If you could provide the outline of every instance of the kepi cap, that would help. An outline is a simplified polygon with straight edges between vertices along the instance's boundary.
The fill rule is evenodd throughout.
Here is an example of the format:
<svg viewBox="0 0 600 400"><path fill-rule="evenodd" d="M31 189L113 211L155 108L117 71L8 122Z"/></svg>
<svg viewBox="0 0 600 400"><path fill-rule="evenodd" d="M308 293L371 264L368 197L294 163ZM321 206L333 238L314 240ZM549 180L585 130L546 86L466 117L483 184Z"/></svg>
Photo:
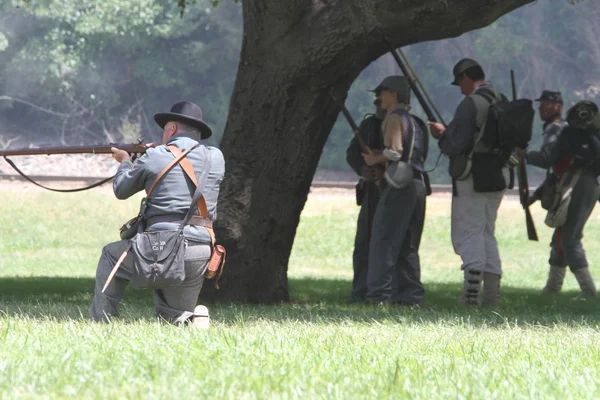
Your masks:
<svg viewBox="0 0 600 400"><path fill-rule="evenodd" d="M537 101L548 101L558 103L562 105L563 101L562 96L560 91L556 91L544 90L543 91L540 97L540 98L534 100Z"/></svg>
<svg viewBox="0 0 600 400"><path fill-rule="evenodd" d="M398 75L386 77L375 89L371 90L373 92L377 95L383 90L387 90L398 93L399 95L398 101L403 102L410 103L410 85L408 79L404 76Z"/></svg>
<svg viewBox="0 0 600 400"><path fill-rule="evenodd" d="M453 70L454 80L450 84L458 86L458 78L468 69L472 67L481 67L481 65L476 61L472 59L467 58L463 58L454 66Z"/></svg>

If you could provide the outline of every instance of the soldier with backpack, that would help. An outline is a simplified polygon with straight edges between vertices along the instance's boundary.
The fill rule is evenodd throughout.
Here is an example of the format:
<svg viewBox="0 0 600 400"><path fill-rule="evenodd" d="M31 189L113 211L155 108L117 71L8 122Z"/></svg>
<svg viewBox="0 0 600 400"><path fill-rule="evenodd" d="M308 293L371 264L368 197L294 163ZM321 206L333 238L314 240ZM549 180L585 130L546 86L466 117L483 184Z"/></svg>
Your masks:
<svg viewBox="0 0 600 400"><path fill-rule="evenodd" d="M431 135L438 140L441 152L450 157L450 174L453 179L454 194L452 199L451 238L456 253L462 258L464 275L463 295L460 303L467 305L498 304L502 269L498 246L495 236L495 224L498 210L504 194L509 176L507 162L514 147L528 141L526 129L519 128L528 124L530 130L533 117L533 109L527 111L527 102L508 102L505 96L495 90L491 84L485 81L485 72L477 61L468 58L458 61L453 70L454 80L452 84L458 86L465 97L458 106L452 122L446 127L439 123L429 122Z"/></svg>
<svg viewBox="0 0 600 400"><path fill-rule="evenodd" d="M389 304L411 306L417 306L421 304L424 294L424 289L420 279L420 261L418 252L425 218L426 178L424 167L428 146L428 137L425 123L417 117L409 113L411 88L405 76L388 76L374 91L381 103L381 108L387 111L382 127L384 151L363 155L366 165L382 165L385 169L384 176L386 183L375 213L369 253L369 262L367 276L367 301L373 304Z"/></svg>
<svg viewBox="0 0 600 400"><path fill-rule="evenodd" d="M556 140L543 146L540 151L531 151L526 154L528 163L543 168L552 168L552 173L532 199L541 198L543 208L548 210L546 224L556 229L552 238L549 262L550 266L549 278L542 293L557 293L561 290L568 265L578 281L583 298L596 296L597 292L594 281L589 270L589 265L581 241L585 224L592 212L600 193L598 178L600 174L600 116L597 105L589 101L580 101L567 112L567 124Z"/></svg>

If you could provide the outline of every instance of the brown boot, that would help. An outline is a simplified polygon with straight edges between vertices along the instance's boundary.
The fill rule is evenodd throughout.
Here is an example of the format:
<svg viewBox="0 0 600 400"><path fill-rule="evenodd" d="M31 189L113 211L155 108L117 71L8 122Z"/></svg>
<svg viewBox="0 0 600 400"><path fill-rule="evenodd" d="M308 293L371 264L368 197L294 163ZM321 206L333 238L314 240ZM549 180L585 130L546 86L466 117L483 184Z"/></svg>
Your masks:
<svg viewBox="0 0 600 400"><path fill-rule="evenodd" d="M498 304L499 300L499 295L501 279L501 275L485 272L483 274L483 281L484 285L483 290L483 296L482 303L485 305L494 306Z"/></svg>
<svg viewBox="0 0 600 400"><path fill-rule="evenodd" d="M550 266L549 274L547 282L545 286L540 293L544 294L553 294L558 293L561 291L566 273L566 267Z"/></svg>
<svg viewBox="0 0 600 400"><path fill-rule="evenodd" d="M581 268L574 271L573 272L579 284L581 291L581 297L595 297L597 294L597 292L594 281L590 273L589 268Z"/></svg>
<svg viewBox="0 0 600 400"><path fill-rule="evenodd" d="M464 270L464 281L463 292L462 297L459 303L461 305L472 305L477 306L481 305L481 299L480 292L483 275L482 271L468 270Z"/></svg>

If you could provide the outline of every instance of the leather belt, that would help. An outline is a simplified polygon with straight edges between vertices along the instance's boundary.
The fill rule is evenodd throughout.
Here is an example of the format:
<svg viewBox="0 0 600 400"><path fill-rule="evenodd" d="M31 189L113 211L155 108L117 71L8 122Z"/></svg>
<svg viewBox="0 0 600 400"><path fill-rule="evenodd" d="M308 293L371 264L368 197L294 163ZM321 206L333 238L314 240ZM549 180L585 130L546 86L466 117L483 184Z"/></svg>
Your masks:
<svg viewBox="0 0 600 400"><path fill-rule="evenodd" d="M146 221L146 226L149 227L152 225L159 223L168 223L181 224L186 216L184 215L160 215L149 217ZM208 228L213 228L213 222L209 219L195 215L193 215L188 223L188 225L200 226Z"/></svg>

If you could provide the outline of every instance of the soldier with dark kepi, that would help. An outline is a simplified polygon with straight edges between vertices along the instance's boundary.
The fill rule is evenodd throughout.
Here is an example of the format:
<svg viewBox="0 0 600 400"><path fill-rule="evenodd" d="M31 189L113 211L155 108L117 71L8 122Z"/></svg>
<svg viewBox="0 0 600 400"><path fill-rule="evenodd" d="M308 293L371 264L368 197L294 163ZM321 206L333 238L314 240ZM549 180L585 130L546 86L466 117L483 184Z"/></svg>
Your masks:
<svg viewBox="0 0 600 400"><path fill-rule="evenodd" d="M383 190L374 216L372 235L369 250L369 262L367 276L367 302L374 304L390 304L412 306L419 306L422 302L425 291L421 282L419 249L425 216L426 188L424 177L424 167L428 146L428 137L425 123L414 115L409 114L411 88L405 76L389 76L374 90L383 108L387 113L382 125L384 151L362 154L368 166L380 165L385 167L384 175L386 186Z"/></svg>
<svg viewBox="0 0 600 400"><path fill-rule="evenodd" d="M157 315L168 322L175 324L192 323L195 327L206 328L209 322L208 308L196 305L211 254L214 241L211 222L217 218L217 200L225 166L223 155L218 148L201 145L200 141L211 136L212 130L202 119L202 111L197 105L189 102L181 102L174 105L170 112L155 114L154 119L163 130L163 145L148 149L144 155L132 162L127 152L113 148L113 156L120 164L113 183L114 195L119 199L126 199L143 190L149 192L144 222L144 232L166 231L178 229L188 214L197 185L187 172L199 176L197 183L206 204L207 218L197 218L198 224L190 224L183 227L185 243L184 263L185 277L180 286L154 289L154 304ZM123 296L126 288L134 276L132 252L127 253L113 279L111 271L130 246L130 240L121 240L107 245L103 248L96 272L95 294L89 311L92 320L107 322L118 314L117 307ZM191 149L185 158L190 164L179 163L169 170L165 169L179 157L175 154L186 152ZM202 217L198 210L193 210L197 217ZM153 188L155 180L158 184Z"/></svg>
<svg viewBox="0 0 600 400"><path fill-rule="evenodd" d="M543 127L541 152L547 146L557 141L560 134L568 124L562 117L563 105L564 104L561 92L557 91L543 90L541 96L534 101L539 102L539 117L544 123ZM551 265L546 286L542 289L542 293L556 293L561 290L565 276L566 268L564 267ZM550 177L551 168L546 168L546 178Z"/></svg>
<svg viewBox="0 0 600 400"><path fill-rule="evenodd" d="M550 266L550 274L543 293L558 293L561 289L568 265L580 286L582 297L596 297L597 291L581 241L585 224L592 212L600 193L598 178L600 174L600 116L597 105L589 101L580 101L567 112L567 125L556 140L547 144L539 151L528 151L527 162L541 168L552 168L553 173L541 187L540 193L536 193L536 197L541 197L543 207L550 210L545 222L550 226L556 228L552 238L549 262Z"/></svg>
<svg viewBox="0 0 600 400"><path fill-rule="evenodd" d="M487 148L480 141L484 131L490 105L506 98L485 81L484 70L477 61L466 58L459 61L453 69L454 80L452 84L460 87L461 93L465 96L457 108L452 122L446 127L440 123L429 122L431 134L434 138L439 139L439 147L442 153L450 157L450 174L453 179L454 194L452 200L451 225L451 239L455 252L461 257L464 274L463 292L460 304L469 305L494 305L498 303L502 266L495 234L495 226L498 210L504 194L509 171L502 165L493 149ZM483 281L483 297L481 291Z"/></svg>
<svg viewBox="0 0 600 400"><path fill-rule="evenodd" d="M540 119L544 122L542 138L542 148L547 145L556 141L562 131L568 124L562 117L563 103L562 95L560 91L554 91L544 90L539 98L534 101L539 102L539 108L538 108Z"/></svg>
<svg viewBox="0 0 600 400"><path fill-rule="evenodd" d="M372 223L380 193L378 185L382 177L381 168L373 167L366 165L363 158L359 141L354 136L346 152L346 160L349 165L361 178L356 188L356 194L357 204L361 207L358 218L353 255L353 279L352 288L349 298L349 303L364 303L367 290L367 278L369 247ZM367 114L359 126L359 133L369 148L376 151L382 151L381 121L385 118L385 111L380 106L380 102L377 98L374 103L376 107L375 114Z"/></svg>

